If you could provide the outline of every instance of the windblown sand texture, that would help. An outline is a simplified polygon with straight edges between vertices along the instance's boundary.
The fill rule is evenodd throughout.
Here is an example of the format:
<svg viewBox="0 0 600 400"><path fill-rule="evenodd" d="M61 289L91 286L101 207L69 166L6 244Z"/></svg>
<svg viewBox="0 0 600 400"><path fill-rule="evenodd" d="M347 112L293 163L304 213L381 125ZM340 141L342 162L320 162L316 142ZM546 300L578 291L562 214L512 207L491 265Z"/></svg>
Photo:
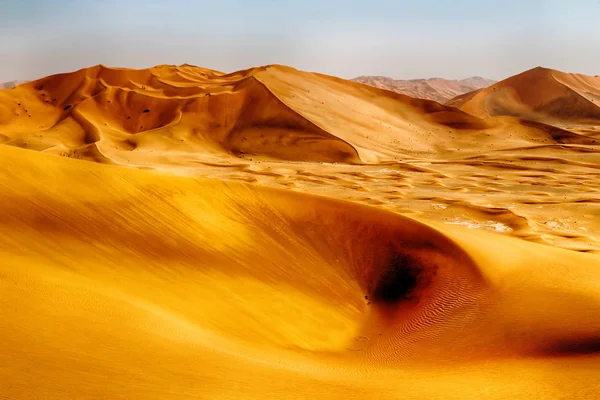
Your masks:
<svg viewBox="0 0 600 400"><path fill-rule="evenodd" d="M281 66L266 66L228 74L187 65L139 70L97 67L49 77L0 92L0 233L0 398L15 399L586 399L600 398L600 256L598 205L599 161L593 119L586 119L586 130L554 125L548 120L528 121L522 116L487 116L340 79ZM580 114L566 123L582 122Z"/></svg>

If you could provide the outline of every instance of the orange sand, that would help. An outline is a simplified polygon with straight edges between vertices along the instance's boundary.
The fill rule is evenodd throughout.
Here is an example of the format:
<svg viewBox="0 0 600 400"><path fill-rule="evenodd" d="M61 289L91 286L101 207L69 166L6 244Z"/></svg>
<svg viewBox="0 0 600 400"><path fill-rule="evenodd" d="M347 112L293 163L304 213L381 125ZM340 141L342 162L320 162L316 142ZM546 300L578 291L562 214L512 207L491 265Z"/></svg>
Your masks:
<svg viewBox="0 0 600 400"><path fill-rule="evenodd" d="M600 391L596 377L600 361L600 265L597 216L598 160L593 134L507 117L478 118L456 109L351 82L278 65L226 74L190 66L162 66L140 71L98 67L46 78L0 92L0 135L0 185L0 395L9 399L246 399L250 398L397 399L595 399Z"/></svg>

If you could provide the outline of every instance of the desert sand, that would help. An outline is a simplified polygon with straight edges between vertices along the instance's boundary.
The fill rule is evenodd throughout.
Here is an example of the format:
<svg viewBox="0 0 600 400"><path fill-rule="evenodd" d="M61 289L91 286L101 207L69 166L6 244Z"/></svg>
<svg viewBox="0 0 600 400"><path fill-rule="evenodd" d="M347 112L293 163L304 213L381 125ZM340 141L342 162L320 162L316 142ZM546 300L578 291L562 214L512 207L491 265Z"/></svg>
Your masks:
<svg viewBox="0 0 600 400"><path fill-rule="evenodd" d="M0 395L9 399L317 399L595 399L600 391L600 255L598 207L599 164L593 121L580 117L530 121L519 115L485 115L328 76L274 64L228 74L189 65L163 66L140 70L96 66L31 82L0 92L0 317Z"/></svg>
<svg viewBox="0 0 600 400"><path fill-rule="evenodd" d="M439 78L400 80L382 76L360 76L351 80L357 82L407 95L412 97L436 101L437 102L444 103L458 96L491 86L496 81L476 76L459 80L452 80Z"/></svg>

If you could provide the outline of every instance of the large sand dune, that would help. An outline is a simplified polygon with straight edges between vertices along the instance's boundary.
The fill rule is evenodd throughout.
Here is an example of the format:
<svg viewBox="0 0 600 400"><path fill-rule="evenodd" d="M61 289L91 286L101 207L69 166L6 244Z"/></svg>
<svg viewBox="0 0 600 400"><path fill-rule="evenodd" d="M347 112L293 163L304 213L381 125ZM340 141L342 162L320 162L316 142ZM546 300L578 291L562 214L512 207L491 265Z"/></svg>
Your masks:
<svg viewBox="0 0 600 400"><path fill-rule="evenodd" d="M239 184L169 176L71 160L4 146L1 150L0 286L1 298L0 377L3 397L19 399L110 398L136 399L233 398L371 398L375 399L468 398L594 398L597 394L596 369L600 360L600 261L598 257L459 228L419 222L379 210L328 199Z"/></svg>
<svg viewBox="0 0 600 400"><path fill-rule="evenodd" d="M99 66L45 78L0 93L0 231L0 396L9 399L304 399L424 399L595 399L600 388L595 378L600 362L600 255L599 221L600 160L593 130L571 130L510 116L479 118L455 108L332 77L281 66L260 67L228 74L183 64L135 70Z"/></svg>
<svg viewBox="0 0 600 400"><path fill-rule="evenodd" d="M537 67L497 83L489 87L459 96L447 102L448 105L455 106L473 115L483 118L490 116L513 116L529 120L559 125L600 125L600 77L566 73L541 67Z"/></svg>

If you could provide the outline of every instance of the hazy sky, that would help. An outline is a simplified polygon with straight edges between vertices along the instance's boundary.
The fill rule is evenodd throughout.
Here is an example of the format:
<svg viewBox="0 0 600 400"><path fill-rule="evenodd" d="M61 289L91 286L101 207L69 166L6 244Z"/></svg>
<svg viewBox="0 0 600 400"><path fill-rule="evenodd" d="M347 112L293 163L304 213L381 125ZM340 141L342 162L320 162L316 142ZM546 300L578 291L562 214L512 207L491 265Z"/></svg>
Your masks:
<svg viewBox="0 0 600 400"><path fill-rule="evenodd" d="M428 77L463 78L475 75L500 79L539 65L560 70L595 75L600 73L600 0L406 0L209 0L0 0L0 82L18 79L27 80L98 64L139 68L160 64L193 64L227 72L259 65L276 63L348 78L364 75L385 75L400 79Z"/></svg>

